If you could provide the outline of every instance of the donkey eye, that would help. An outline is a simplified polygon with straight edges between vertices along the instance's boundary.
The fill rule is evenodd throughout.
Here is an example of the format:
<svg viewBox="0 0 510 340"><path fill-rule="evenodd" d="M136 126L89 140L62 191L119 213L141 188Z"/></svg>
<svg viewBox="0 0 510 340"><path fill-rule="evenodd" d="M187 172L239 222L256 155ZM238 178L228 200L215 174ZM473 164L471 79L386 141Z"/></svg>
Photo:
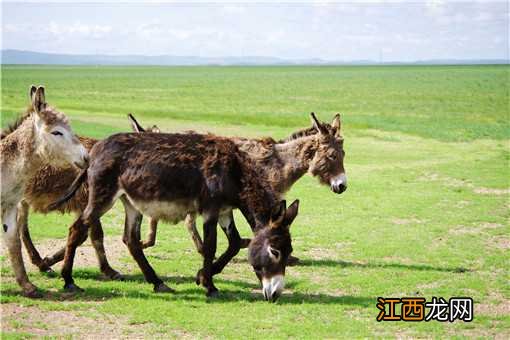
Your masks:
<svg viewBox="0 0 510 340"><path fill-rule="evenodd" d="M280 251L271 247L269 247L269 250L272 255L277 259L279 259L280 255Z"/></svg>
<svg viewBox="0 0 510 340"><path fill-rule="evenodd" d="M52 131L51 134L57 136L62 136L63 134L59 131Z"/></svg>

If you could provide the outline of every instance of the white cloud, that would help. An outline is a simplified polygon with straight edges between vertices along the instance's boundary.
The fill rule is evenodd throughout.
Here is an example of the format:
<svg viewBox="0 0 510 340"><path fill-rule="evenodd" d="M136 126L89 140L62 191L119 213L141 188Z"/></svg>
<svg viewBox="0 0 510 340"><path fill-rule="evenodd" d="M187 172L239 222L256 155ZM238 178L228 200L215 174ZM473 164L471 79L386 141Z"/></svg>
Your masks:
<svg viewBox="0 0 510 340"><path fill-rule="evenodd" d="M163 34L164 33L164 29L163 25L156 21L154 22L141 24L137 26L136 30L136 34L141 37L146 38L150 38L157 37Z"/></svg>
<svg viewBox="0 0 510 340"><path fill-rule="evenodd" d="M23 30L21 28L19 25L13 24L6 24L3 28L3 32L8 33L17 33Z"/></svg>
<svg viewBox="0 0 510 340"><path fill-rule="evenodd" d="M492 14L485 12L480 12L475 16L473 20L480 22L484 22L492 20L493 18Z"/></svg>
<svg viewBox="0 0 510 340"><path fill-rule="evenodd" d="M226 5L221 8L222 12L224 12L230 14L241 14L246 12L246 8L242 6L233 4L231 5Z"/></svg>
<svg viewBox="0 0 510 340"><path fill-rule="evenodd" d="M45 27L46 31L53 35L61 37L63 35L79 35L85 37L89 37L100 38L112 32L112 27L107 25L89 25L76 22L70 25L65 25L59 24L52 20L49 25Z"/></svg>
<svg viewBox="0 0 510 340"><path fill-rule="evenodd" d="M434 16L442 15L444 12L445 5L445 1L441 0L427 0L425 3L425 7L428 13Z"/></svg>
<svg viewBox="0 0 510 340"><path fill-rule="evenodd" d="M279 42L285 38L286 34L283 30L277 30L279 31L271 32L267 35L267 37L266 41L270 43L275 43Z"/></svg>

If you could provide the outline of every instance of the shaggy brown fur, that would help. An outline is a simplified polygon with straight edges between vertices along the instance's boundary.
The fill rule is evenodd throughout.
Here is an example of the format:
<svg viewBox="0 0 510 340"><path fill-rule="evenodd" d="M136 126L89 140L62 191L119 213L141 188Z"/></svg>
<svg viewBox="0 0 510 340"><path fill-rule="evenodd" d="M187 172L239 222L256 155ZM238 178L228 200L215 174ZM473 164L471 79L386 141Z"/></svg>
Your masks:
<svg viewBox="0 0 510 340"><path fill-rule="evenodd" d="M76 290L71 274L75 248L86 238L87 225L92 228L91 236L100 228L99 219L112 206L115 199L121 195L126 211L128 234L128 247L149 282L153 283L155 291L166 291L170 290L157 276L145 257L139 243L139 228L142 213L153 218L161 218L171 222L182 220L188 213L204 215L204 265L197 275L197 283L201 283L207 290L208 296L217 292L211 277L218 272L213 261L216 250L216 224L225 208L236 207L241 210L255 231L269 228L273 209L280 206L264 177L257 172L252 160L229 139L212 135L186 134L120 134L114 135L96 144L91 151L91 162L88 171L89 201L81 219L82 223L71 229L62 273L66 289ZM277 238L281 244L290 244L290 234L278 232L279 224L274 221L273 232L266 233L269 242ZM286 257L279 264L284 272Z"/></svg>
<svg viewBox="0 0 510 340"><path fill-rule="evenodd" d="M46 165L40 169L27 185L24 199L35 212L46 214L50 212L47 206L62 196L67 190L80 171L73 167L65 168ZM73 197L67 202L57 208L60 213L81 213L87 204L88 196L87 186L83 185ZM98 140L91 138L79 137L80 142L85 147L88 152Z"/></svg>
<svg viewBox="0 0 510 340"><path fill-rule="evenodd" d="M271 188L279 197L283 197L293 184L307 172L318 178L322 183L330 185L334 192L340 193L346 190L330 184L333 177L344 174L343 161L344 154L343 147L343 140L340 136L340 116L336 115L331 124L318 122L312 112L313 127L298 131L280 142L275 142L272 138L256 139L236 138L232 139L241 150L247 153L254 162L258 173L263 174L268 180ZM185 222L199 253L202 253L202 241L196 227L194 216L188 215ZM230 240L231 233L237 234L232 212L220 222L220 226ZM147 239L143 244L143 248L155 245L157 220L151 220L150 227ZM228 263L228 256L232 256L238 252L232 244L225 254L224 263ZM240 244L245 248L249 243L250 239L243 239ZM296 258L292 257L292 264L296 263Z"/></svg>

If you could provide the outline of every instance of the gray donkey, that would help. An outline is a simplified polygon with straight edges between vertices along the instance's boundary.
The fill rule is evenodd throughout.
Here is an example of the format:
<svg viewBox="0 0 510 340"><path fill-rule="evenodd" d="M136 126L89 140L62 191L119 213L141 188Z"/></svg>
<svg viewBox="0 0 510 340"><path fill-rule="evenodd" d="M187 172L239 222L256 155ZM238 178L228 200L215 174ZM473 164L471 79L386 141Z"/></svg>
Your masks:
<svg viewBox="0 0 510 340"><path fill-rule="evenodd" d="M31 86L29 93L31 100L31 105L20 119L12 126L2 133L2 137L0 141L1 169L1 206L4 237L13 269L18 283L21 287L25 296L37 298L40 294L35 286L29 281L23 261L17 219L17 207L23 198L27 184L30 180L44 165L49 163L58 166L70 164L80 168L85 168L88 164L88 153L73 132L65 115L46 104L44 87Z"/></svg>

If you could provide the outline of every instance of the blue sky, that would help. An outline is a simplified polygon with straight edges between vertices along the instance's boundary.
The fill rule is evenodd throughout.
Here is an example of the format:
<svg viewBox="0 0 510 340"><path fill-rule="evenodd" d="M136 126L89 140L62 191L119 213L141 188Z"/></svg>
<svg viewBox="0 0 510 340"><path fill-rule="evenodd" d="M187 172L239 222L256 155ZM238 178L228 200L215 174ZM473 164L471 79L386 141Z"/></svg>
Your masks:
<svg viewBox="0 0 510 340"><path fill-rule="evenodd" d="M356 2L247 3L153 3L137 4L132 2L120 4L96 2L81 4L51 3L2 3L2 48L73 54L93 54L188 55L208 57L235 56L273 56L291 59L321 58L327 60L356 60L365 59L389 61L407 61L429 59L507 59L509 55L509 10L507 1L491 2L466 2L433 0L416 2L402 1L373 1Z"/></svg>

